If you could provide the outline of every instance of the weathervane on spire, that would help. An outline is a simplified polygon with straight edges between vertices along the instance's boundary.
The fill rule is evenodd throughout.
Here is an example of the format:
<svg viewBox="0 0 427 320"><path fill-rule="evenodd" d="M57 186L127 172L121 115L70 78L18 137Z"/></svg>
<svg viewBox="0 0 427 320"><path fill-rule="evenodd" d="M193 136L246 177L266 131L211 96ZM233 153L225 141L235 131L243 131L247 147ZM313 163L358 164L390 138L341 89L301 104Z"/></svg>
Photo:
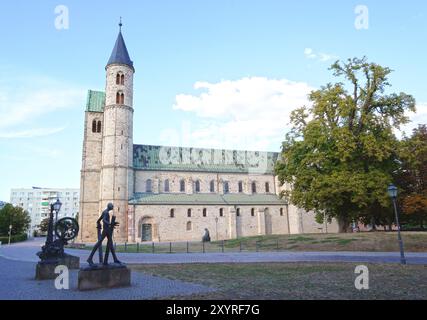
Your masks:
<svg viewBox="0 0 427 320"><path fill-rule="evenodd" d="M123 25L122 22L122 17L120 17L119 28L120 26L120 31L121 33L121 29Z"/></svg>

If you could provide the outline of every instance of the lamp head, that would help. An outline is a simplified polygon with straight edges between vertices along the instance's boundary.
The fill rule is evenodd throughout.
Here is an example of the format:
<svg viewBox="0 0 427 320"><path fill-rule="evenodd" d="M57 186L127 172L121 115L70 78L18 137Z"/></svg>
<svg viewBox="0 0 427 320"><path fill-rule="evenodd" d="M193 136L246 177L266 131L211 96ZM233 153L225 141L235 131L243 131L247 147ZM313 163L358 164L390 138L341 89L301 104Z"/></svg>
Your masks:
<svg viewBox="0 0 427 320"><path fill-rule="evenodd" d="M387 190L390 197L390 198L394 199L397 198L398 190L396 186L392 184L389 185Z"/></svg>
<svg viewBox="0 0 427 320"><path fill-rule="evenodd" d="M61 208L62 204L59 199L59 197L53 205L54 210L57 212L59 212Z"/></svg>

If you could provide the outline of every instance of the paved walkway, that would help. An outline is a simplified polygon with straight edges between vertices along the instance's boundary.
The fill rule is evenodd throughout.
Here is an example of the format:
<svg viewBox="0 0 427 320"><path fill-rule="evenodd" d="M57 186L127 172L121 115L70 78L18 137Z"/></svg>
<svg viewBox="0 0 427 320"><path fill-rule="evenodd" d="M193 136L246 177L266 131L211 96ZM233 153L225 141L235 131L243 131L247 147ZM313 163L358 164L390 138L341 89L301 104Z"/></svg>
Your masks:
<svg viewBox="0 0 427 320"><path fill-rule="evenodd" d="M35 263L9 260L0 257L0 300L109 300L124 300L151 299L174 296L182 296L215 291L205 286L174 280L158 277L151 276L140 272L132 272L131 277L131 287L110 289L104 289L93 291L86 291L82 292L77 290L78 276L78 270L71 270L69 276L69 290L57 290L54 285L54 280L39 281L34 280L35 272Z"/></svg>
<svg viewBox="0 0 427 320"><path fill-rule="evenodd" d="M236 263L265 262L349 262L382 263L400 263L400 254L397 252L241 252L232 252L228 253L185 253L163 254L131 253L118 253L119 260L129 264L164 264L187 263ZM43 243L44 239L38 239L10 245L4 245L0 247L0 256L10 260L32 262L37 262L38 260L36 253L40 248ZM406 256L408 264L423 264L427 265L427 253L406 253ZM89 254L89 251L85 250L67 249L67 252L80 257L83 265Z"/></svg>

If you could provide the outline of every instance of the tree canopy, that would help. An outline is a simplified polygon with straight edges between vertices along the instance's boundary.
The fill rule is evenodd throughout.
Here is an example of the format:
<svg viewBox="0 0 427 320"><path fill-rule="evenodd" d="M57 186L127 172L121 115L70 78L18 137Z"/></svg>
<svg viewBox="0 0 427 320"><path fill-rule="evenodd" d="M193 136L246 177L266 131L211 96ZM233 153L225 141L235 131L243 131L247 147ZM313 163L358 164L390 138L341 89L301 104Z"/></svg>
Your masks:
<svg viewBox="0 0 427 320"><path fill-rule="evenodd" d="M16 207L11 204L6 204L0 211L0 235L6 236L9 232L9 226L12 225L12 229L11 236L18 235L25 233L30 227L31 219L28 213L24 209L20 207Z"/></svg>
<svg viewBox="0 0 427 320"><path fill-rule="evenodd" d="M276 166L276 172L282 184L287 183L292 186L292 192L288 192L291 202L297 206L317 213L320 220L324 213L329 218L337 218L340 226L340 231L344 231L352 219L368 219L379 213L387 215L390 204L386 191L387 185L393 180L392 176L398 167L398 150L399 142L392 131L409 121L405 113L409 111L415 111L415 98L405 93L387 93L386 89L391 86L387 79L392 70L374 63L369 63L366 58L353 58L344 62L338 61L332 65L330 69L335 77L341 78L341 82L327 84L309 95L310 106L304 106L291 112L291 128L282 145L282 159Z"/></svg>
<svg viewBox="0 0 427 320"><path fill-rule="evenodd" d="M396 179L401 191L399 198L400 207L405 215L403 221L414 222L424 229L424 222L427 222L427 125L420 125L418 128L414 129L411 137L406 137L402 140L400 152L401 164Z"/></svg>

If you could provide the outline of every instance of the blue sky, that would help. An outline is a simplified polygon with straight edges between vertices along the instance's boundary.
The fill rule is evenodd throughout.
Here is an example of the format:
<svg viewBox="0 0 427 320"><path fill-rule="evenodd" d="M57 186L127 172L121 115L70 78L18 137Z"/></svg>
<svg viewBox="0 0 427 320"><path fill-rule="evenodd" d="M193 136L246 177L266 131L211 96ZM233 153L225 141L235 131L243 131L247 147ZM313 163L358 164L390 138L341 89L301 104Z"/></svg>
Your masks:
<svg viewBox="0 0 427 320"><path fill-rule="evenodd" d="M230 0L108 1L0 1L0 151L0 200L9 200L10 188L38 186L55 187L79 187L84 111L87 89L104 90L105 67L117 36L119 15L123 17L123 34L136 70L134 88L134 143L216 147L278 151L287 127L287 117L290 111L305 102L307 92L333 80L328 67L335 59L366 55L370 60L395 69L391 79L394 91L411 93L418 101L418 114L409 116L417 123L427 123L426 57L427 37L427 4L424 0L394 1L338 1L329 0L271 1ZM55 7L65 4L69 14L69 29L55 29ZM354 8L364 4L369 11L369 29L357 29L354 24L358 16Z"/></svg>

